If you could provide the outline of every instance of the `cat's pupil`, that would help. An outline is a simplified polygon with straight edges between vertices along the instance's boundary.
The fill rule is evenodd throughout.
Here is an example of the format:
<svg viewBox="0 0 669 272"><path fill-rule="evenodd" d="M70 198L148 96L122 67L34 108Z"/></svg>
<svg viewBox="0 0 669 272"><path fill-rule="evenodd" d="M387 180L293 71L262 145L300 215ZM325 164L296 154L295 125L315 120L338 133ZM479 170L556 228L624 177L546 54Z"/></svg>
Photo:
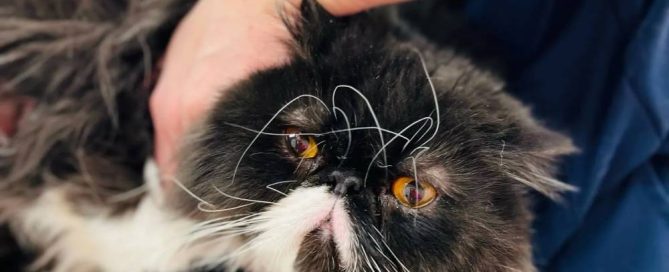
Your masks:
<svg viewBox="0 0 669 272"><path fill-rule="evenodd" d="M420 201L423 197L423 193L421 189L414 184L407 184L404 190L404 193L405 197L411 205L415 205L420 202Z"/></svg>
<svg viewBox="0 0 669 272"><path fill-rule="evenodd" d="M295 152L299 154L305 151L308 147L308 143L305 139L298 135L294 134L289 136L289 141L291 146L294 150Z"/></svg>

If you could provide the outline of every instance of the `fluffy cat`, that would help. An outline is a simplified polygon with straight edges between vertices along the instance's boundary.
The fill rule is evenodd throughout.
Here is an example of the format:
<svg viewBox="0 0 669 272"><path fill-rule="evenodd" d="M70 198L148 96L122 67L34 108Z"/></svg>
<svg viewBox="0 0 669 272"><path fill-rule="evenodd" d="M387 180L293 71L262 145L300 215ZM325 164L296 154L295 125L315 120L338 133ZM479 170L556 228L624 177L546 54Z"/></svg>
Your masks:
<svg viewBox="0 0 669 272"><path fill-rule="evenodd" d="M188 1L132 0L110 4L88 2L72 14L60 14L43 2L3 3L1 11L23 20L0 19L0 69L14 93L34 98L36 107L21 120L18 132L0 159L0 214L22 251L36 254L30 269L61 271L340 271L535 271L531 261L529 188L553 198L573 188L552 178L555 158L574 150L568 139L539 125L524 106L504 92L504 82L455 46L435 46L409 29L396 14L383 9L349 17L334 18L311 0L294 9L286 6L283 13L297 12L296 19L284 19L292 33L290 62L283 66L260 71L232 87L201 124L197 125L180 155L181 163L175 177L161 177L149 161L152 131L145 104L151 84L152 56L161 55L175 23L191 7ZM174 190L163 191L159 180L174 182Z"/></svg>

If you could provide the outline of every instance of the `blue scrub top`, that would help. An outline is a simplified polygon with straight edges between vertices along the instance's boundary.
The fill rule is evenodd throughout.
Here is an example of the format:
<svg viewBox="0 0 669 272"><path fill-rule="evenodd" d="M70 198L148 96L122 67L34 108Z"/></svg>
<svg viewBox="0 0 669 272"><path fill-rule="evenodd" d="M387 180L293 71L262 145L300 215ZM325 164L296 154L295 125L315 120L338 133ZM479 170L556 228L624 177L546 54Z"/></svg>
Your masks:
<svg viewBox="0 0 669 272"><path fill-rule="evenodd" d="M542 271L656 271L669 272L669 1L595 0L470 0L467 7L468 14L474 23L500 39L512 64L509 88L521 99L533 107L533 112L551 127L570 135L581 150L580 154L565 158L562 170L563 180L580 188L579 193L566 194L564 203L560 204L541 199L537 199L534 244L535 261Z"/></svg>

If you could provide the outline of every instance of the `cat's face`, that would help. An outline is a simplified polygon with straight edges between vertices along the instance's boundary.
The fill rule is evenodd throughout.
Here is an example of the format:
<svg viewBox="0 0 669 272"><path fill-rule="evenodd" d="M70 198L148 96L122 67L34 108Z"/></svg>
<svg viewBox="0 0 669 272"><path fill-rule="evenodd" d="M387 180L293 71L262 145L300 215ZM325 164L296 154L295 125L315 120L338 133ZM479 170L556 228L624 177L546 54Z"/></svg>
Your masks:
<svg viewBox="0 0 669 272"><path fill-rule="evenodd" d="M483 271L513 269L530 270L529 229L530 216L524 194L529 185L549 195L566 188L549 177L552 158L569 144L563 138L536 125L519 103L502 93L500 82L452 52L425 53L426 66L416 50L383 34L365 35L375 26L362 24L355 18L329 26L342 29L320 36L318 45L311 39L287 66L261 72L229 91L193 140L178 180L202 202L185 193L179 194L180 205L188 211L197 211L197 218L211 219L212 238L236 236L245 244L234 256L251 261L237 261L251 271Z"/></svg>

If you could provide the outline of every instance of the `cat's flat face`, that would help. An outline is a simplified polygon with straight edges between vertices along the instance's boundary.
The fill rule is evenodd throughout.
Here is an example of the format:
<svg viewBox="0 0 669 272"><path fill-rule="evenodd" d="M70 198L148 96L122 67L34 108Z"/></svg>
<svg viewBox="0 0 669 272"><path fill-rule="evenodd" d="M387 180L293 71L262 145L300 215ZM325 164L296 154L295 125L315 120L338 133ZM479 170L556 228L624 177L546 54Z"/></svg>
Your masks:
<svg viewBox="0 0 669 272"><path fill-rule="evenodd" d="M453 52L424 52L427 66L417 50L384 34L374 33L374 25L364 25L366 17L333 22L321 27L338 29L325 34L301 33L313 39L298 46L293 61L285 66L261 72L230 90L225 100L219 103L187 150L187 161L182 165L179 181L202 202L183 192L176 196L187 212L197 211L197 217L206 219L229 218L213 222L211 238L237 236L246 244L234 256L245 256L241 264L252 271L489 271L513 269L531 270L529 247L529 214L524 195L528 185L549 194L564 188L549 176L552 157L563 139L535 124L519 103L502 93L499 81Z"/></svg>

